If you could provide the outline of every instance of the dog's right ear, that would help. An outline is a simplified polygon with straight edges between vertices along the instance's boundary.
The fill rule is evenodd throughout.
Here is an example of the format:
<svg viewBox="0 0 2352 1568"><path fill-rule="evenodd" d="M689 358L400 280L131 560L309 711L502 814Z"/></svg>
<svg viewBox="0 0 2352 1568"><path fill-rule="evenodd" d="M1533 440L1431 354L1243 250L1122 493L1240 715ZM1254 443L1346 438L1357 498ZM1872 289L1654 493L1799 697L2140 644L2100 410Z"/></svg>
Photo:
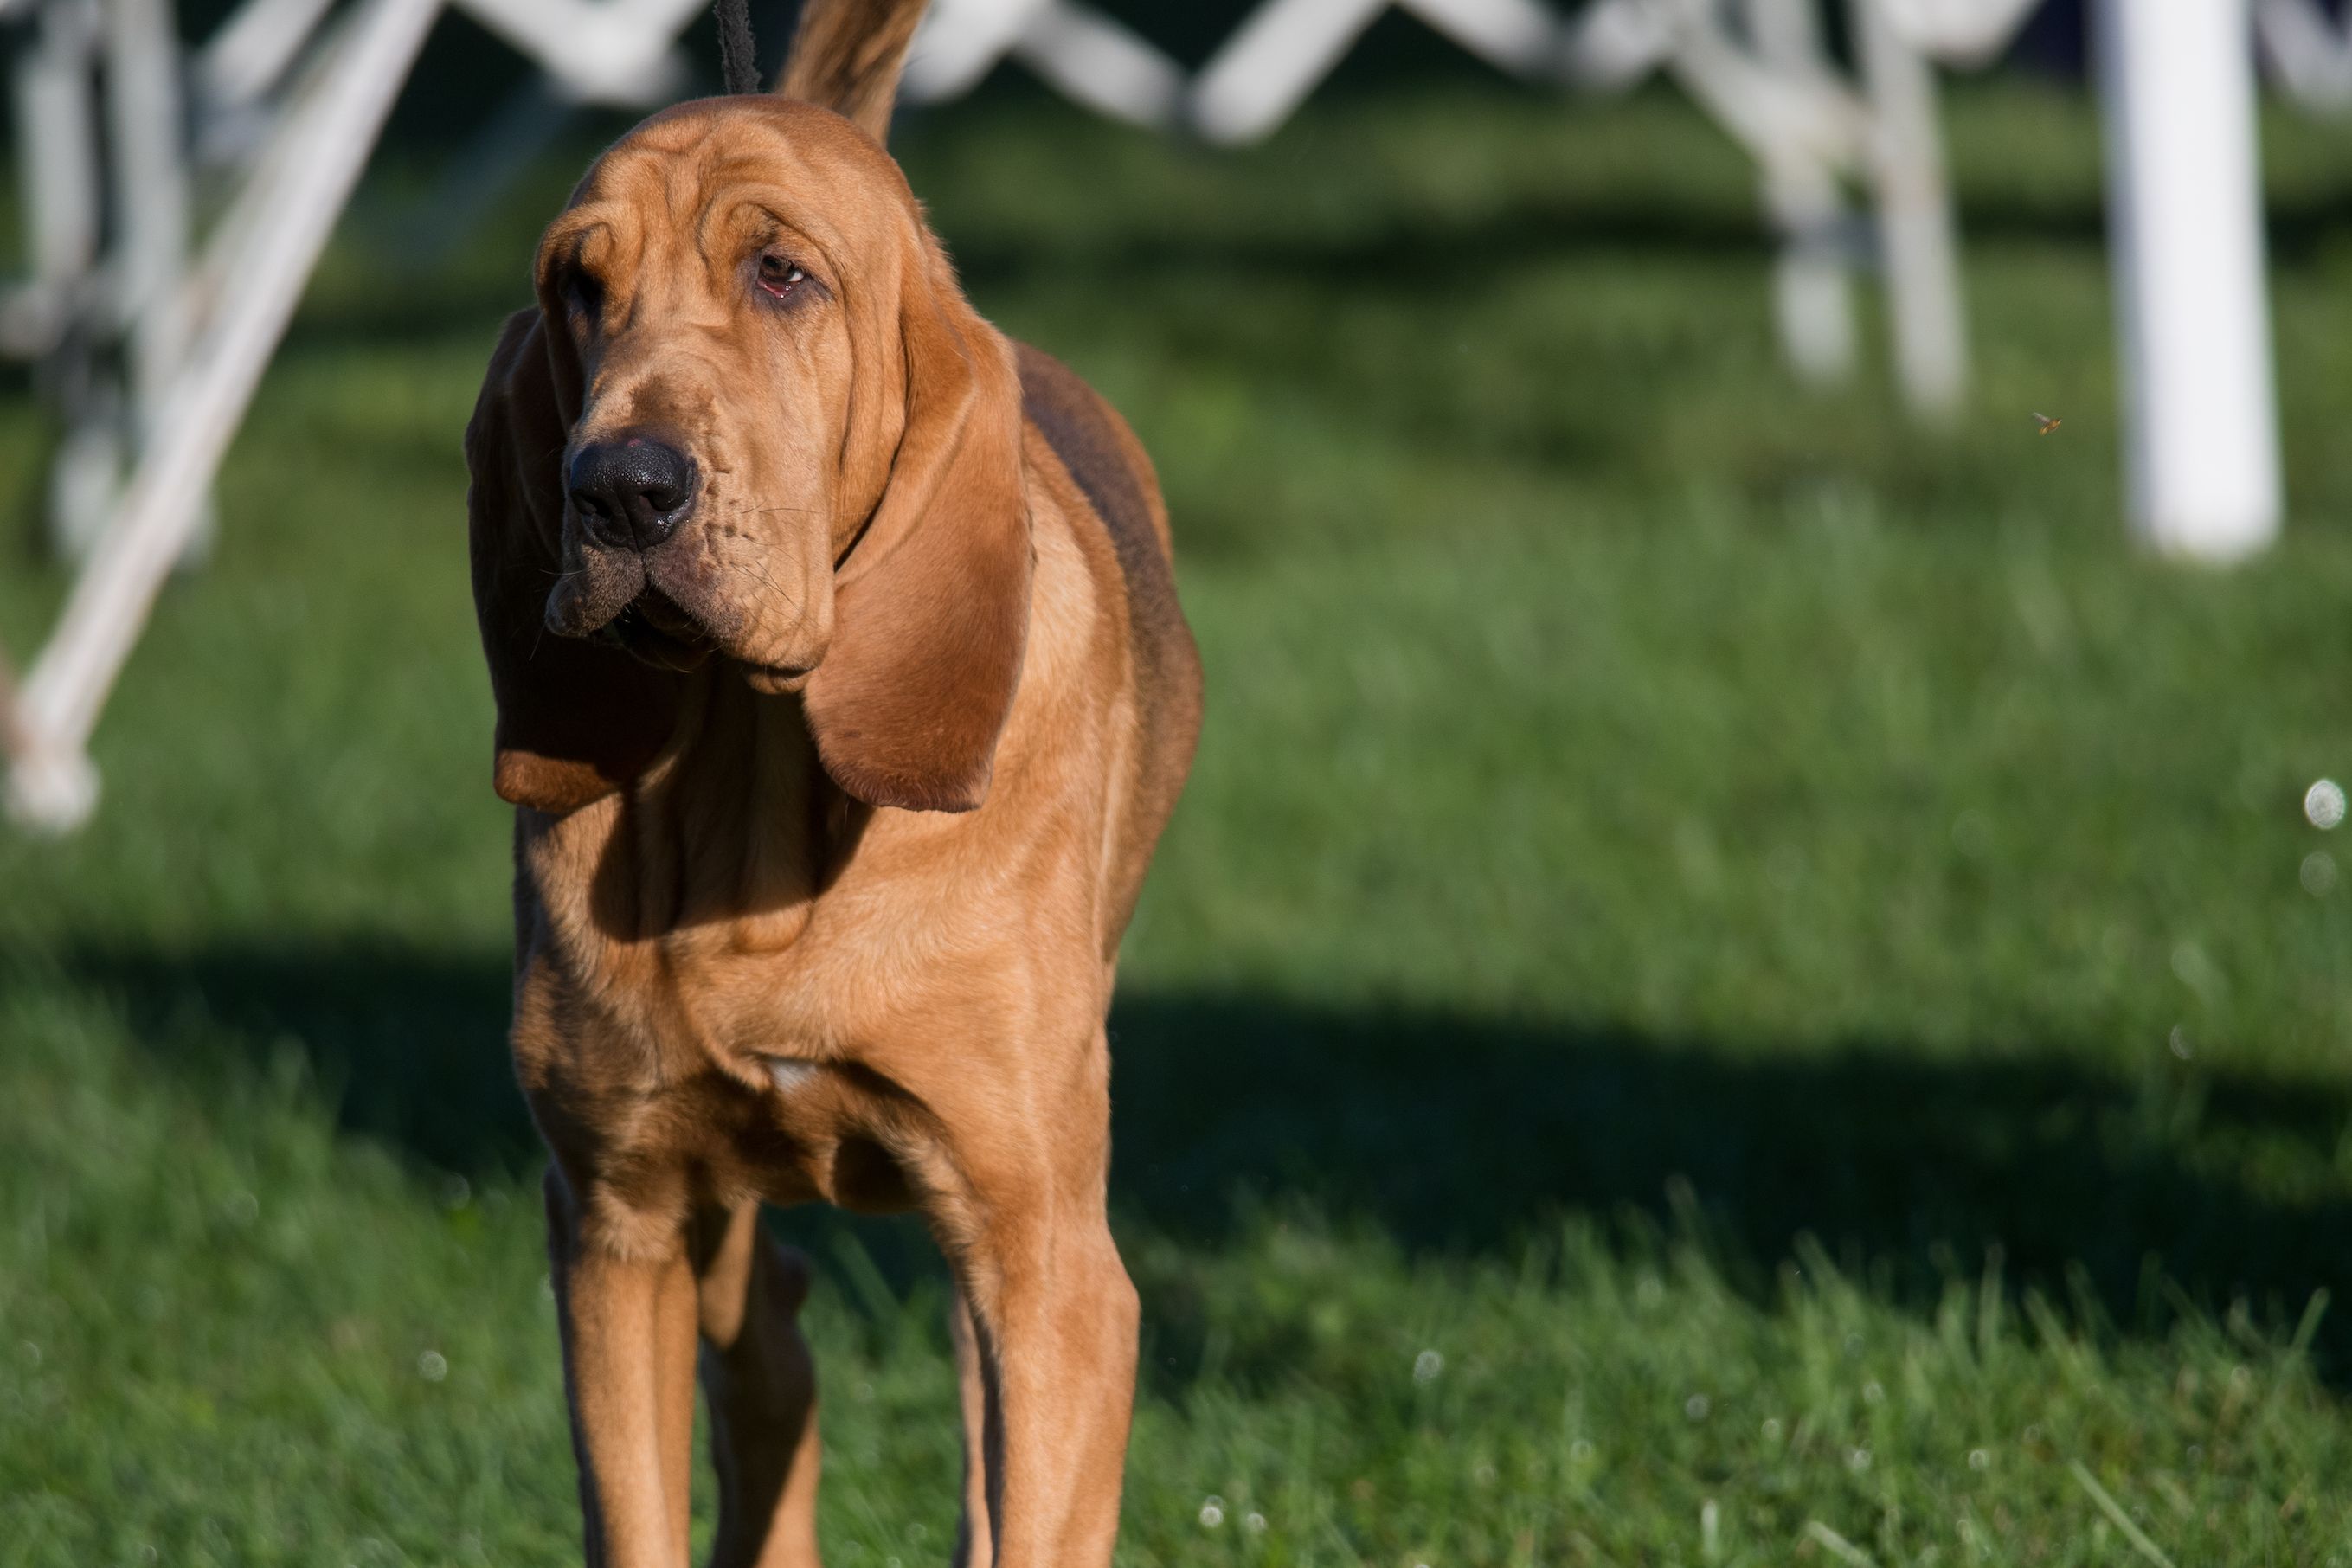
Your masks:
<svg viewBox="0 0 2352 1568"><path fill-rule="evenodd" d="M469 548L477 616L497 709L493 787L508 802L561 816L614 793L645 772L667 744L676 721L681 678L647 667L616 646L558 637L544 624L549 595L560 574L562 518L562 458L579 402L577 362L570 341L548 331L535 308L511 316L495 353L464 440L469 472Z"/></svg>
<svg viewBox="0 0 2352 1568"><path fill-rule="evenodd" d="M926 8L927 0L804 0L790 54L777 91L782 96L834 110L886 146L899 77L908 46Z"/></svg>

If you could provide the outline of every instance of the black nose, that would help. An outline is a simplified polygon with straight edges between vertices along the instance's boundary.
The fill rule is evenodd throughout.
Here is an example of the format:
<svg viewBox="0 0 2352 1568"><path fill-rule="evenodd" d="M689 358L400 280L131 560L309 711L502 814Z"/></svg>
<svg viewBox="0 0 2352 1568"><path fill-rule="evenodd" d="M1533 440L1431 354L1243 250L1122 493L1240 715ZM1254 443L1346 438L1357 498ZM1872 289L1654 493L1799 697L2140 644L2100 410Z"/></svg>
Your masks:
<svg viewBox="0 0 2352 1568"><path fill-rule="evenodd" d="M669 444L644 434L626 431L581 447L572 458L567 476L571 497L586 531L599 542L610 548L650 549L670 538L691 508L698 481L693 460Z"/></svg>

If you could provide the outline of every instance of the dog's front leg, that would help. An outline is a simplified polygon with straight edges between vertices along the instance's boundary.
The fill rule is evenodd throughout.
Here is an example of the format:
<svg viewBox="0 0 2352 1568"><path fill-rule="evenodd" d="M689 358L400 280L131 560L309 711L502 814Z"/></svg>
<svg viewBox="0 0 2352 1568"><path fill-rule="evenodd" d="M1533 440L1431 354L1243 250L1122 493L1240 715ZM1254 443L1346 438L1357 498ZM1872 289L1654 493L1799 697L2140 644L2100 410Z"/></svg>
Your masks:
<svg viewBox="0 0 2352 1568"><path fill-rule="evenodd" d="M688 1550L690 1473L698 1301L694 1271L681 1234L668 1251L650 1257L624 1255L603 1244L583 1221L583 1204L559 1168L551 1165L546 1181L551 1270L561 1323L567 1394L580 1475L586 1559L592 1568L686 1568Z"/></svg>
<svg viewBox="0 0 2352 1568"><path fill-rule="evenodd" d="M973 1568L1097 1568L1109 1562L1116 1531L1136 1373L1139 1302L1107 1226L1105 1186L1108 1145L1106 1047L1098 1035L1081 1079L1086 1087L1044 1122L1053 1132L1041 1142L1035 1122L995 1130L995 1159L966 1158L971 1205L943 1218L969 1322L958 1325L967 1405L967 1470L982 1484L969 1484L959 1559Z"/></svg>

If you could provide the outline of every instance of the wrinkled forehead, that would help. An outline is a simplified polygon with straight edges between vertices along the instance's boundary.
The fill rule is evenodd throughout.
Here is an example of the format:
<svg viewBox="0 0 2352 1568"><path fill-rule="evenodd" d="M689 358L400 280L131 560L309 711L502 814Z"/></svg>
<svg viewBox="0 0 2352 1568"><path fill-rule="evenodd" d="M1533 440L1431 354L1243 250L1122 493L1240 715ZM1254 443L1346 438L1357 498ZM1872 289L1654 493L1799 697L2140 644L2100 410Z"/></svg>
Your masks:
<svg viewBox="0 0 2352 1568"><path fill-rule="evenodd" d="M814 106L777 99L725 99L686 103L652 117L602 155L578 185L566 210L548 230L540 253L542 269L560 257L572 257L598 270L632 268L651 255L682 247L709 255L787 234L818 246L835 264L903 237L919 223L917 207L895 160L845 120Z"/></svg>

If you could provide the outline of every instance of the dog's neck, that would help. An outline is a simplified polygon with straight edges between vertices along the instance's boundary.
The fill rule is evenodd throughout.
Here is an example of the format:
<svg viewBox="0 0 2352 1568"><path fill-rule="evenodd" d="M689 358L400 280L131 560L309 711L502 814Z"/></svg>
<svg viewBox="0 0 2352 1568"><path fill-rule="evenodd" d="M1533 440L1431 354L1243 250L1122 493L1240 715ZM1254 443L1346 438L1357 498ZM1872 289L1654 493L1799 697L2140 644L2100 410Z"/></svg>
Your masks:
<svg viewBox="0 0 2352 1568"><path fill-rule="evenodd" d="M770 950L790 944L806 926L814 900L846 865L873 814L840 791L824 773L798 696L755 693L733 669L715 662L690 679L672 742L656 765L619 795L562 821L532 853L559 856L572 877L590 864L587 923L605 940L631 943L709 932L739 950Z"/></svg>

